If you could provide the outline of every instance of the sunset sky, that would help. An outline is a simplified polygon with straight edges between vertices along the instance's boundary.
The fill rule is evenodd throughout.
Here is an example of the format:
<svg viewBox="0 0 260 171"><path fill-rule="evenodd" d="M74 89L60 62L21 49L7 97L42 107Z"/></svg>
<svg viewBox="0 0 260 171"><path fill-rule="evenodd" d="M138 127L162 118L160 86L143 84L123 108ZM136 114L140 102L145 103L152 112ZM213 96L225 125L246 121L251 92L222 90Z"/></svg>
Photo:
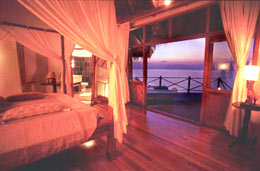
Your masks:
<svg viewBox="0 0 260 171"><path fill-rule="evenodd" d="M162 44L156 45L156 48L154 52L149 60L149 63L156 63L160 62L163 63L165 62L175 64L199 63L203 62L203 59L205 51L205 39L203 38L201 39L191 40L185 41L175 42L164 44Z"/></svg>
<svg viewBox="0 0 260 171"><path fill-rule="evenodd" d="M153 55L148 60L148 68L153 69L151 68L158 69L203 69L204 62L205 48L205 38L201 38L199 39L189 40L162 44L158 44L155 49ZM213 58L213 69L220 63L233 63L234 65L234 60L230 51L228 45L226 41L222 42L218 42L214 43ZM138 69L142 69L142 58L139 58L139 60L134 61L134 68ZM252 57L253 45L250 50L250 55Z"/></svg>

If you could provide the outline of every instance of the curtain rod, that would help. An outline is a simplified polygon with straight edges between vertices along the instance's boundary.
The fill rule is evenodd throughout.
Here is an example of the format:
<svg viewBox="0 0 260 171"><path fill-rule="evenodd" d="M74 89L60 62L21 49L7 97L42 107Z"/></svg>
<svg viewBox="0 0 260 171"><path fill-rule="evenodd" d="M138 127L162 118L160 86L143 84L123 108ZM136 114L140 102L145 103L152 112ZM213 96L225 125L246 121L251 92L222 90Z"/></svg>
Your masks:
<svg viewBox="0 0 260 171"><path fill-rule="evenodd" d="M46 29L37 27L24 25L13 23L8 22L4 21L0 21L0 24L4 25L13 26L17 27L30 29L34 30L43 31L47 32L58 33L57 31L50 29Z"/></svg>

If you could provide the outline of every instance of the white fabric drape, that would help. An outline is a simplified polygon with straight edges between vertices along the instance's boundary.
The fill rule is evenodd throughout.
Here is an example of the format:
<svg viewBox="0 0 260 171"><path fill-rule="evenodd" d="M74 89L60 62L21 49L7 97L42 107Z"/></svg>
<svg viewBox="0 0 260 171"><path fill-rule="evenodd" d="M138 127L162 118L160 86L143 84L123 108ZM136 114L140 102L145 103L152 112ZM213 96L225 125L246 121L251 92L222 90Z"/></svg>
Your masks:
<svg viewBox="0 0 260 171"><path fill-rule="evenodd" d="M118 27L116 21L114 1L99 1L101 0L85 1L79 0L69 1L51 0L53 1L39 0L18 0L22 5L51 27L56 30L70 40L91 52L96 56L108 61L109 75L109 104L113 109L114 131L116 139L120 142L122 142L122 137L123 133L126 133L127 119L125 108L125 99L127 99L124 92L127 82L125 76L122 72L125 72L124 64L127 57L125 51L128 48L126 43L122 44L123 37L127 37L130 32L124 31L119 31L126 27Z"/></svg>
<svg viewBox="0 0 260 171"><path fill-rule="evenodd" d="M122 70L123 68L123 72L121 72L122 76L121 76L123 80L121 80L127 84L123 84L123 90L125 103L129 101L130 101L129 86L128 81L128 77L126 69L127 68L128 60L128 56L129 38L129 33L130 29L129 22L124 24L123 24L119 26L119 31L120 37L119 35L120 40L119 41L122 47L122 48L118 49L120 50L120 54L124 55L125 57L120 60L122 60L121 65Z"/></svg>
<svg viewBox="0 0 260 171"><path fill-rule="evenodd" d="M224 125L231 135L235 136L239 136L239 130L242 126L244 114L244 110L239 110L232 107L232 103L237 102L245 101L247 96L246 80L243 79L243 75L244 67L247 61L249 50L252 40L254 34L255 28L259 11L259 2L255 1L223 1L220 3L222 19L226 37L231 51L238 67L238 69L234 83L231 100L226 117Z"/></svg>
<svg viewBox="0 0 260 171"><path fill-rule="evenodd" d="M5 28L7 27L3 25L0 25L0 41L1 41L7 37L8 37L9 33L13 28L10 28L8 32Z"/></svg>
<svg viewBox="0 0 260 171"><path fill-rule="evenodd" d="M6 26L2 26L0 29L4 32L5 32L14 39L21 44L25 46L35 52L42 55L53 59L62 60L61 55L61 35L57 33L48 32L35 30L24 28ZM67 40L65 40L64 42L65 50L64 48L65 59L69 58L72 52L74 45L74 44ZM67 72L65 80L68 85L68 80L70 79L70 75ZM68 94L71 95L71 87L66 85Z"/></svg>

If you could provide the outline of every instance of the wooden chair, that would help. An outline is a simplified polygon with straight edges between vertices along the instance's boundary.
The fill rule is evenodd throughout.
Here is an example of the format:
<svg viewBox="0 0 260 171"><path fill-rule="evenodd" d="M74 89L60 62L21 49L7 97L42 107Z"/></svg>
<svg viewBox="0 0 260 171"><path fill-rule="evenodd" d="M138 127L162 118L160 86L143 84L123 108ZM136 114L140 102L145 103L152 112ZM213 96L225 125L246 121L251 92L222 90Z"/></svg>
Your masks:
<svg viewBox="0 0 260 171"><path fill-rule="evenodd" d="M106 155L107 159L110 160L112 159L116 151L116 141L114 138L114 132L113 115L113 111L112 107L108 106L108 116L107 118L99 119L97 128L93 134L90 139L91 140L104 136L107 136Z"/></svg>

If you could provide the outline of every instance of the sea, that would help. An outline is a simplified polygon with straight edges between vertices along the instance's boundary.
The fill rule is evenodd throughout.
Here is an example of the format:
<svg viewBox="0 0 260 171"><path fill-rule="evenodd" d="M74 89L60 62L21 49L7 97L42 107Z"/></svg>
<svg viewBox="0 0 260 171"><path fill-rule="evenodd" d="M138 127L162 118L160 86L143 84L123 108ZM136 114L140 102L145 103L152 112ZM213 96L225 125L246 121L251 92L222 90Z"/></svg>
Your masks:
<svg viewBox="0 0 260 171"><path fill-rule="evenodd" d="M159 77L162 76L162 80L161 85L163 86L167 86L169 90L172 90L180 92L187 92L188 84L188 79L189 75L191 77L190 86L191 92L196 93L201 93L202 89L203 77L203 70L199 70L167 69L148 69L148 88L153 88L151 87L159 86ZM235 71L228 71L212 70L211 88L216 89L218 88L218 80L216 79L220 78L224 83L220 85L220 89L232 90L230 89L232 89L235 76ZM143 74L143 73L142 69L133 69L133 79L138 80L142 80Z"/></svg>

